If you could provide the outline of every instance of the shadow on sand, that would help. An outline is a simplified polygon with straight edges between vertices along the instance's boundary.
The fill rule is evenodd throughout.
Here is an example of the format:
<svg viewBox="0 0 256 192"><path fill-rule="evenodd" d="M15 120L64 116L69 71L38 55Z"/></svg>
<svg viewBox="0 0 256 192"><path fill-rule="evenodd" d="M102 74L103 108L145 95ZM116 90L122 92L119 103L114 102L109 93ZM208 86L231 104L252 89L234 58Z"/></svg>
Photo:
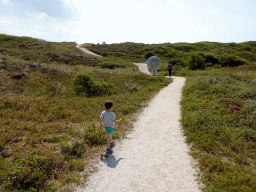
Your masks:
<svg viewBox="0 0 256 192"><path fill-rule="evenodd" d="M100 160L105 163L106 163L108 167L113 168L115 168L120 160L125 159L123 158L119 158L117 161L114 155L112 154L110 154L109 157L102 159Z"/></svg>

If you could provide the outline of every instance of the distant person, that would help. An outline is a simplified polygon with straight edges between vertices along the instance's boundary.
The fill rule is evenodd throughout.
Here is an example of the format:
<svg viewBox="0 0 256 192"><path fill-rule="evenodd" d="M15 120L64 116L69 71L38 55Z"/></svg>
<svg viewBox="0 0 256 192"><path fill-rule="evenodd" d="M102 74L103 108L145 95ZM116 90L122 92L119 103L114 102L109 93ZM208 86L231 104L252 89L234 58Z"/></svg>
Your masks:
<svg viewBox="0 0 256 192"><path fill-rule="evenodd" d="M166 70L170 71L169 72L169 76L171 77L172 67L172 65L170 61L169 63Z"/></svg>
<svg viewBox="0 0 256 192"><path fill-rule="evenodd" d="M146 63L147 61L146 57L145 59L144 57L143 62Z"/></svg>
<svg viewBox="0 0 256 192"><path fill-rule="evenodd" d="M107 143L106 154L111 154L113 152L110 146L113 145L112 136L114 128L114 123L119 122L120 122L120 120L116 120L115 115L113 112L111 112L113 108L113 102L109 100L105 102L105 106L106 110L101 113L100 118L100 128L104 127L103 126L103 122L104 122L104 126L107 132L108 132Z"/></svg>

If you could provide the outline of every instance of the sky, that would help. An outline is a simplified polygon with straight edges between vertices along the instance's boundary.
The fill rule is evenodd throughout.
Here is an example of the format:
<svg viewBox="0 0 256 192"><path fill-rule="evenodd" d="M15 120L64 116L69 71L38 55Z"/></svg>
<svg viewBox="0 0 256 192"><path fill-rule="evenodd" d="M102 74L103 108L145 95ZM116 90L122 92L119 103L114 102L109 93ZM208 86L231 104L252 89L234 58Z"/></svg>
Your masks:
<svg viewBox="0 0 256 192"><path fill-rule="evenodd" d="M18 36L27 36L54 42L75 42L79 44L88 43L100 43L105 42L106 44L128 42L144 43L149 44L185 42L190 43L205 41L226 43L231 42L239 43L249 41L256 41L256 0L0 0L0 34L4 34Z"/></svg>

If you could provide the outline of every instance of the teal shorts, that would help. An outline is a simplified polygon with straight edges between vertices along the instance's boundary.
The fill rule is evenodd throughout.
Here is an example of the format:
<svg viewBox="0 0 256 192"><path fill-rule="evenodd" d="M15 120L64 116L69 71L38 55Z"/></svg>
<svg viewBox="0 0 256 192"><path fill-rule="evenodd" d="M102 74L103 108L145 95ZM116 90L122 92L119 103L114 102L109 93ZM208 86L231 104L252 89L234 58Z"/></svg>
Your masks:
<svg viewBox="0 0 256 192"><path fill-rule="evenodd" d="M113 132L114 128L110 127L105 127L105 128L109 134L113 134Z"/></svg>

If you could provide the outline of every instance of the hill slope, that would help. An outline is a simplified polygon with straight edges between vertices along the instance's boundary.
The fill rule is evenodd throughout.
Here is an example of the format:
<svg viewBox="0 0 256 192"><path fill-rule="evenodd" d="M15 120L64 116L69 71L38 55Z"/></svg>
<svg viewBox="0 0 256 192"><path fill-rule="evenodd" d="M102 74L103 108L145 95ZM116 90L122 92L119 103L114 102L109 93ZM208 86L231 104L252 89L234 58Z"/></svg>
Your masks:
<svg viewBox="0 0 256 192"><path fill-rule="evenodd" d="M112 58L98 58L87 55L77 48L75 43L55 43L31 38L0 35L0 135L0 191L39 191L72 191L71 183L80 183L80 172L84 170L83 177L87 177L91 171L92 165L91 161L97 153L104 149L106 142L106 134L104 130L99 128L97 124L100 113L104 110L104 102L110 99L114 101L114 112L118 118L123 118L122 122L116 128L114 139L125 137L127 131L131 129L129 123L133 113L145 105L145 101L163 87L169 84L169 80L163 77L154 78L139 72L137 67L131 63ZM96 90L93 95L85 92L78 93L74 86L73 80L80 73L91 76L93 84L101 88L108 84L113 87L103 94Z"/></svg>

